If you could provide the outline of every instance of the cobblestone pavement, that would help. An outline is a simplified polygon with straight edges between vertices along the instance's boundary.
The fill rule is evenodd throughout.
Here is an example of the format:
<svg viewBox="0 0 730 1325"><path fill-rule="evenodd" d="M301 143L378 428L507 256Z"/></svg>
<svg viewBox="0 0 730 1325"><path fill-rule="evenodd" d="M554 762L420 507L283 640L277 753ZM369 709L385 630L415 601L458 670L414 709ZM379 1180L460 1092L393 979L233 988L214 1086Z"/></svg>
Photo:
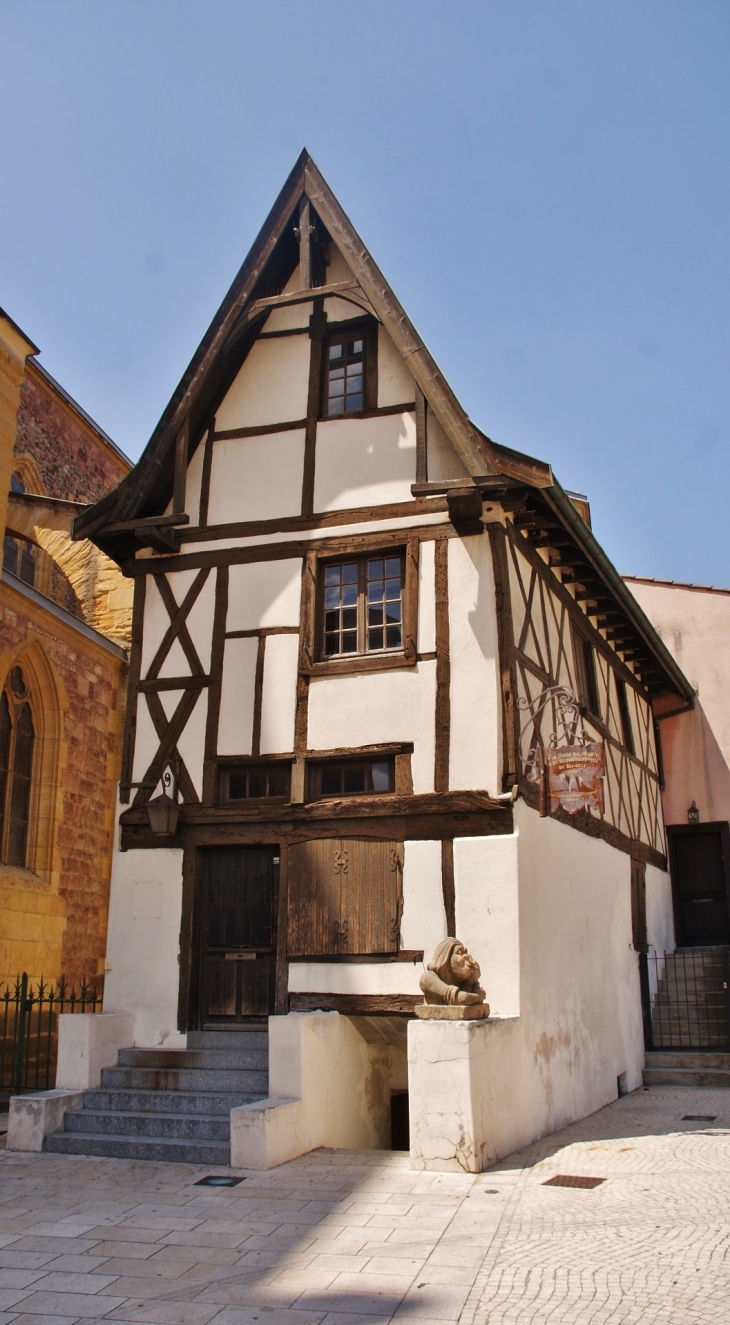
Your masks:
<svg viewBox="0 0 730 1325"><path fill-rule="evenodd" d="M730 1233L730 1091L662 1088L638 1092L479 1175L413 1173L403 1153L320 1151L268 1173L249 1174L233 1189L196 1187L207 1168L59 1156L0 1153L0 1325L90 1325L101 1320L152 1325L357 1325L450 1325L716 1325L730 1325L730 1278L725 1262ZM606 1179L592 1190L543 1185L556 1173ZM681 1120L684 1114L718 1115L712 1124Z"/></svg>

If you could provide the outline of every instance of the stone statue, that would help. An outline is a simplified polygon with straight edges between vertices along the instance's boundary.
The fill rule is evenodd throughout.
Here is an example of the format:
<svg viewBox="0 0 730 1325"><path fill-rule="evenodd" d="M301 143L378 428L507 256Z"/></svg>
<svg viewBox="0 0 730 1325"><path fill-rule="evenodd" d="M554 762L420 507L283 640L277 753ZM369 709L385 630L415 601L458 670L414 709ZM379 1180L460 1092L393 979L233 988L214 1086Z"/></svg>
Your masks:
<svg viewBox="0 0 730 1325"><path fill-rule="evenodd" d="M485 992L479 983L481 972L478 964L459 940L454 938L447 938L438 945L428 966L419 983L424 994L425 1004L415 1007L416 1014L423 1019L464 1019L489 1017L489 1007L485 1001Z"/></svg>

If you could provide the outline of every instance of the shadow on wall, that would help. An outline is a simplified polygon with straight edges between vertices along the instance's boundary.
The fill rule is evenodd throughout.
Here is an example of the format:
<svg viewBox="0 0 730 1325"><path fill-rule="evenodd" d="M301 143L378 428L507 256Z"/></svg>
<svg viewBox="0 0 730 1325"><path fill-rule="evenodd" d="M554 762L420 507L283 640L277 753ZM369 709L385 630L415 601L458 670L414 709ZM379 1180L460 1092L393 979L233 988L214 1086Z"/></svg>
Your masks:
<svg viewBox="0 0 730 1325"><path fill-rule="evenodd" d="M686 824L688 807L695 801L700 812L700 821L705 822L730 820L730 769L700 702L696 700L694 709L672 718L664 718L660 724L662 748L666 783L663 798L665 822L669 824Z"/></svg>

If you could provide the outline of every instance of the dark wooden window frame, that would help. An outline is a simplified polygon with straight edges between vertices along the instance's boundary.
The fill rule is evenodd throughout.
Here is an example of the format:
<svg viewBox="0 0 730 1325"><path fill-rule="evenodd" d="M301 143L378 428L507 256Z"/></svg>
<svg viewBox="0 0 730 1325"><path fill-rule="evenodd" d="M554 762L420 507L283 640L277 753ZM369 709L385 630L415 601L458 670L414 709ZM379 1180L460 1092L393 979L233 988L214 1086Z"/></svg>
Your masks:
<svg viewBox="0 0 730 1325"><path fill-rule="evenodd" d="M320 417L322 421L355 419L378 408L378 381L377 364L378 342L378 322L370 316L366 315L344 321L328 323L322 359L322 379L320 385ZM363 339L363 401L361 410L337 414L328 413L328 379L329 347L333 345L354 339Z"/></svg>
<svg viewBox="0 0 730 1325"><path fill-rule="evenodd" d="M322 557L318 563L317 610L317 659L326 662L345 658L368 657L390 653L397 655L403 651L404 629L405 567L406 554L404 549L394 549L384 553L378 551L333 557ZM357 568L355 582L357 586L355 607L356 619L355 638L357 646L355 650L326 654L326 611L325 594L329 587L326 582L328 569L354 564ZM401 643L394 645L387 645L387 626L384 617L382 624L372 628L383 632L383 644L370 646L369 604L368 589L370 582L369 567L371 562L400 560L400 619L396 626L400 628ZM380 582L376 576L372 583L386 582L385 571ZM353 634L351 630L341 633Z"/></svg>
<svg viewBox="0 0 730 1325"><path fill-rule="evenodd" d="M383 544L382 535L358 535L339 548L331 547L308 553L304 573L308 580L308 590L304 593L301 629L300 672L309 675L344 675L370 671L390 670L402 666L414 666L417 662L417 645L419 541L417 537L406 536L401 544ZM392 556L398 552L403 556L402 623L403 642L401 649L386 649L369 652L341 654L326 658L321 657L323 638L323 569L327 564L376 556Z"/></svg>
<svg viewBox="0 0 730 1325"><path fill-rule="evenodd" d="M633 728L628 704L627 689L625 681L613 671L617 697L623 744L627 752L634 757L636 752Z"/></svg>
<svg viewBox="0 0 730 1325"><path fill-rule="evenodd" d="M224 762L218 759L218 802L219 806L256 805L265 806L273 803L278 804L290 802L292 757L253 757L230 758ZM267 794L263 796L231 797L230 792L230 776L239 771L281 769L285 768L288 775L289 785L286 793Z"/></svg>
<svg viewBox="0 0 730 1325"><path fill-rule="evenodd" d="M571 635L575 668L575 677L579 700L587 716L598 719L603 728L603 722L599 703L594 644L576 627L575 623L571 623Z"/></svg>
<svg viewBox="0 0 730 1325"><path fill-rule="evenodd" d="M379 798L394 795L396 791L396 781L395 758L394 754L376 753L364 755L349 751L348 754L333 758L308 759L306 767L306 801L342 800L366 796ZM389 786L384 790L365 789L361 791L351 791L343 789L332 791L322 791L322 776L326 769L343 771L348 767L373 765L386 763L389 767Z"/></svg>

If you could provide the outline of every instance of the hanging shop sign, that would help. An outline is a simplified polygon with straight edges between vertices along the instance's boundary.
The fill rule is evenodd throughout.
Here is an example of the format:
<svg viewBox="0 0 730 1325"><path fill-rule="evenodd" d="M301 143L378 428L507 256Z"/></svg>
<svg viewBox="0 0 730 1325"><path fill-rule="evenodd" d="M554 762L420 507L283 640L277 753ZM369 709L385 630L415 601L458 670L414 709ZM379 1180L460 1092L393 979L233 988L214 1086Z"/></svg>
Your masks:
<svg viewBox="0 0 730 1325"><path fill-rule="evenodd" d="M604 812L605 755L603 742L582 743L556 748L542 747L539 755L542 774L540 785L540 814L544 817L555 813L559 807L571 815L585 809L597 816L602 816Z"/></svg>

